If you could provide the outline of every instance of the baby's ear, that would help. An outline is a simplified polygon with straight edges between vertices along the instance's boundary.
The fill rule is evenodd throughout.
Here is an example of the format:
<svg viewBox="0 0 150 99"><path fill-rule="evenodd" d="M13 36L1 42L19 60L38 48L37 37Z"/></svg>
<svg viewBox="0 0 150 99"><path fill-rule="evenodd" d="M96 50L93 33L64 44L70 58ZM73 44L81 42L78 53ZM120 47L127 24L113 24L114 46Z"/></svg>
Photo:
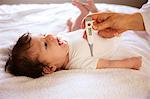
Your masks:
<svg viewBox="0 0 150 99"><path fill-rule="evenodd" d="M45 74L49 74L55 72L57 68L55 67L57 66L44 66L43 69L43 73Z"/></svg>

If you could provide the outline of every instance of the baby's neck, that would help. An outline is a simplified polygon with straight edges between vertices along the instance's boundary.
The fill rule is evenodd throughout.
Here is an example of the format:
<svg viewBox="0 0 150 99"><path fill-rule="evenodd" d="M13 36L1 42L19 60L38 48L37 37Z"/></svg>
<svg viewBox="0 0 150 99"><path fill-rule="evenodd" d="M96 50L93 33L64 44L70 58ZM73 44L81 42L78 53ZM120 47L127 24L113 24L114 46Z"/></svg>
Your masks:
<svg viewBox="0 0 150 99"><path fill-rule="evenodd" d="M69 61L69 52L66 57L65 61L62 67L62 69L68 69L68 66L67 65Z"/></svg>

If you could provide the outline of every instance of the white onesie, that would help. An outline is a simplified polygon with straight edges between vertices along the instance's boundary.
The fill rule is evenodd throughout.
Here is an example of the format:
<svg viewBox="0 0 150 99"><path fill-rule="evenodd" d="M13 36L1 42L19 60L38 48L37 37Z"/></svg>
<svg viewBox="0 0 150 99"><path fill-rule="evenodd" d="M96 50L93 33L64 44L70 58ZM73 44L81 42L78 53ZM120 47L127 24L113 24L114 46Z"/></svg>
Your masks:
<svg viewBox="0 0 150 99"><path fill-rule="evenodd" d="M116 37L109 39L102 38L97 35L97 33L94 33L94 43L93 52L94 56L92 58L90 51L89 46L86 40L84 38L83 40L83 35L84 31L81 29L76 31L68 33L62 33L59 35L63 36L68 41L69 45L69 62L66 66L70 68L68 69L96 69L98 60L101 58L106 59L120 59L132 57L137 56L143 56L145 60L149 58L150 58L150 55L147 55L150 50L150 46L146 43L145 43L146 41L134 33L129 31L125 33L123 33L120 37Z"/></svg>

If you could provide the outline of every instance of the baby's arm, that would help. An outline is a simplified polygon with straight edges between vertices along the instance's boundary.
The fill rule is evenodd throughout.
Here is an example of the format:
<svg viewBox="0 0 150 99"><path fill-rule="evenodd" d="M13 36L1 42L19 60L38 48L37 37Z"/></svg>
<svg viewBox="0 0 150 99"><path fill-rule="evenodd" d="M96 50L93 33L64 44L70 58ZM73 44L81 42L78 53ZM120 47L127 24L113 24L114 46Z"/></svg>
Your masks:
<svg viewBox="0 0 150 99"><path fill-rule="evenodd" d="M132 58L127 58L120 60L111 60L103 59L99 59L97 66L97 69L108 68L124 68L137 69L138 70L141 66L142 62L142 58L140 57L130 57Z"/></svg>

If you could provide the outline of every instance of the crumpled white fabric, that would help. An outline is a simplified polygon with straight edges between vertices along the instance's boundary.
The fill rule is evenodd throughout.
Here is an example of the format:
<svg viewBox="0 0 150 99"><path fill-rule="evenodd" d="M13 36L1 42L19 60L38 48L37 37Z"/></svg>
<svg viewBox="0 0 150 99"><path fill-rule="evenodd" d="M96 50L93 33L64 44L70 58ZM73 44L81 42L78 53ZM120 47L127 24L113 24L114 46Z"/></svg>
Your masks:
<svg viewBox="0 0 150 99"><path fill-rule="evenodd" d="M139 12L142 14L145 27L145 28L148 34L149 33L150 35L150 0L148 0L147 4L144 4L140 10Z"/></svg>

